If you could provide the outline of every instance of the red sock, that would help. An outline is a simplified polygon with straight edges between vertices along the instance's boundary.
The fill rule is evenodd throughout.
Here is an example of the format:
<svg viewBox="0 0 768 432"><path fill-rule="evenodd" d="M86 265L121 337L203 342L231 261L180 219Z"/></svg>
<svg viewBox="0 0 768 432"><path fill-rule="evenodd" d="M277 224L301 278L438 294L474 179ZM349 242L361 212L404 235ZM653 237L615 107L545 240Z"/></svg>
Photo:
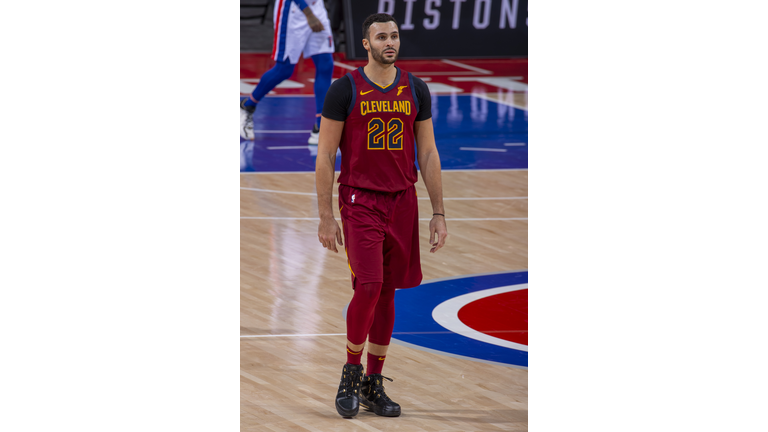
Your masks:
<svg viewBox="0 0 768 432"><path fill-rule="evenodd" d="M361 363L361 355L363 350L361 349L360 351L356 352L352 351L347 345L347 363L356 365L360 365Z"/></svg>
<svg viewBox="0 0 768 432"><path fill-rule="evenodd" d="M371 354L369 351L367 354L367 368L366 375L381 374L386 355L382 356Z"/></svg>

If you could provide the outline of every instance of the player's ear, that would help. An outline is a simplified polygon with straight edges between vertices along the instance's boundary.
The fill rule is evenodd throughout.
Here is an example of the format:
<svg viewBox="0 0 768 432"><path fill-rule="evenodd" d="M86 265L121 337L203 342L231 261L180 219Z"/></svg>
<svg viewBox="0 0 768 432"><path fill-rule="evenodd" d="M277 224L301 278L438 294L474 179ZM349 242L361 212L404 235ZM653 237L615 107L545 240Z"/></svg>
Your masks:
<svg viewBox="0 0 768 432"><path fill-rule="evenodd" d="M368 40L364 38L362 41L363 43L363 45L367 52L369 49L369 45Z"/></svg>

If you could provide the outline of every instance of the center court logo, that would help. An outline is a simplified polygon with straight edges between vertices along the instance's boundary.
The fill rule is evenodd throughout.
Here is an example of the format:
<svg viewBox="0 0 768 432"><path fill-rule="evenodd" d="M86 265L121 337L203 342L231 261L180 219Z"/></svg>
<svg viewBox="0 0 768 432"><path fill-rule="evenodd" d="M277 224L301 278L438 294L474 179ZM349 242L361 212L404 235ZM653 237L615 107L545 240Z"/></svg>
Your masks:
<svg viewBox="0 0 768 432"><path fill-rule="evenodd" d="M460 358L527 369L528 364L527 313L528 271L518 271L491 274L471 275L425 282L417 288L396 290L396 313L393 342L417 349Z"/></svg>

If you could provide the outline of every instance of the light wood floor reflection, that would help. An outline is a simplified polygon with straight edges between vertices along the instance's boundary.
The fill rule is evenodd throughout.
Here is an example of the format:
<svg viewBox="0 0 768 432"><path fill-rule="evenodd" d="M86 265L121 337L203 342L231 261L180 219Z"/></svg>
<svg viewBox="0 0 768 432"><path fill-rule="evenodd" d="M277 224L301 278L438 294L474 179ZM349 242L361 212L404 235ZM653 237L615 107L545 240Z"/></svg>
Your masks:
<svg viewBox="0 0 768 432"><path fill-rule="evenodd" d="M383 418L362 409L354 419L342 419L336 412L333 401L342 367L346 360L343 309L353 295L344 251L335 254L322 248L317 239L318 212L314 190L314 173L240 174L241 202L241 431L330 431L381 430L420 431L527 430L527 370L477 362L435 354L392 343L382 373L395 380L385 385L388 394L403 407L399 418ZM436 254L428 253L428 220L420 221L423 280L527 268L527 215L528 211L527 170L504 171L443 171L443 185L449 238L445 247ZM428 219L433 212L421 177L417 185L421 218ZM338 219L338 210L334 196L334 210ZM488 201L476 198L497 197Z"/></svg>

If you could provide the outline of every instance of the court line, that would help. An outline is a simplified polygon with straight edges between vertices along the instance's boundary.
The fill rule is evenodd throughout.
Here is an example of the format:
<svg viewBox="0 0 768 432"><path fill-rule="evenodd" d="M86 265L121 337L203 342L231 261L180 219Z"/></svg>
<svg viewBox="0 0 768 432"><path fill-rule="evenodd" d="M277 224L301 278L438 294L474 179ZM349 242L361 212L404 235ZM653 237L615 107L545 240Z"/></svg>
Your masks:
<svg viewBox="0 0 768 432"><path fill-rule="evenodd" d="M501 200L513 200L528 199L528 197L450 197L448 198L444 197L443 200ZM431 198L425 197L423 198L417 198L420 200L428 200Z"/></svg>
<svg viewBox="0 0 768 432"><path fill-rule="evenodd" d="M327 336L333 336L346 335L346 333L341 333L337 334L293 334L271 335L240 335L241 338L251 338L272 337L304 337Z"/></svg>
<svg viewBox="0 0 768 432"><path fill-rule="evenodd" d="M446 59L441 59L441 62L452 65L462 68L470 70L484 74L493 74L493 72L491 71L468 65L458 62Z"/></svg>
<svg viewBox="0 0 768 432"><path fill-rule="evenodd" d="M494 72L448 60L441 60L441 61L464 69L468 69L468 71L460 71L448 72L444 71L434 72L412 72L415 76L420 77L423 75L429 76L430 75L475 75L479 73L486 75L492 75ZM334 61L334 65L347 70L355 70L359 68L357 67Z"/></svg>
<svg viewBox="0 0 768 432"><path fill-rule="evenodd" d="M523 106L518 104L513 101L509 102L505 100L498 100L493 98L489 96L478 93L472 95L475 97L493 102L500 104L506 105L524 111L528 111L527 105Z"/></svg>
<svg viewBox="0 0 768 432"><path fill-rule="evenodd" d="M470 277L476 277L483 276L504 274L511 273L515 273L528 272L528 269L523 269L521 270L506 270L502 271L481 273L473 274L468 274L452 276L427 280L428 281L422 281L421 285L433 283L440 282L448 280L462 279Z"/></svg>
<svg viewBox="0 0 768 432"><path fill-rule="evenodd" d="M264 97L310 97L314 98L314 94L271 94L275 92L271 92ZM248 93L240 93L240 96L247 96L250 94Z"/></svg>
<svg viewBox="0 0 768 432"><path fill-rule="evenodd" d="M252 188L240 187L241 190L246 190L262 192L280 193L287 194L305 195L312 196L316 196L316 193L295 192L291 191L284 191L272 190L264 189Z"/></svg>
<svg viewBox="0 0 768 432"><path fill-rule="evenodd" d="M304 145L302 146L268 146L267 149L270 150L289 150L302 149L306 150L308 149L308 145Z"/></svg>
<svg viewBox="0 0 768 432"><path fill-rule="evenodd" d="M504 143L504 146L523 146L527 145L527 143L517 142L515 143Z"/></svg>
<svg viewBox="0 0 768 432"><path fill-rule="evenodd" d="M518 168L496 169L456 169L444 168L440 171L443 173L450 172L493 172L516 171L527 171L529 168ZM256 174L314 174L314 171L249 171L247 172L241 172L239 173L245 175ZM340 173L340 171L335 171L336 174Z"/></svg>
<svg viewBox="0 0 768 432"><path fill-rule="evenodd" d="M444 197L443 200L511 200L528 199L528 197ZM297 192L289 191L283 191L264 189L252 188L240 187L241 190L247 190L261 192L279 193L286 194L291 194L309 196L315 197L316 193ZM418 200L430 200L430 198L426 197L418 197ZM336 197L339 195L334 194L331 196Z"/></svg>
<svg viewBox="0 0 768 432"><path fill-rule="evenodd" d="M453 221L506 221L529 220L526 216L525 218L446 218L446 220ZM420 221L431 221L431 218L419 218Z"/></svg>
<svg viewBox="0 0 768 432"><path fill-rule="evenodd" d="M338 333L336 334L288 334L266 335L240 335L240 338L257 338L280 337L310 337L333 336L345 336L347 333ZM432 331L428 332L393 332L393 335L406 335L429 334L461 334L456 332L446 331ZM502 330L496 331L490 330L483 333L518 333L529 332L526 330Z"/></svg>
<svg viewBox="0 0 768 432"><path fill-rule="evenodd" d="M422 75L427 76L448 76L469 75L478 75L478 72L466 71L453 71L449 72L445 71L439 71L435 72L410 72L415 76L421 78Z"/></svg>
<svg viewBox="0 0 768 432"><path fill-rule="evenodd" d="M494 172L515 171L528 171L528 168L519 168L497 169L459 169L443 168L440 173L453 172Z"/></svg>
<svg viewBox="0 0 768 432"><path fill-rule="evenodd" d="M459 355L447 352L424 347L399 340L392 335L391 343L403 346L417 350L445 356L477 362L509 367L527 370L528 366L523 366L480 359L476 358Z"/></svg>
<svg viewBox="0 0 768 432"><path fill-rule="evenodd" d="M468 151L480 151L499 152L507 152L507 149L503 149L485 148L464 147L463 147L458 148L461 150Z"/></svg>
<svg viewBox="0 0 768 432"><path fill-rule="evenodd" d="M351 70L355 70L359 68L339 62L335 61L334 60L333 64L344 69Z"/></svg>
<svg viewBox="0 0 768 432"><path fill-rule="evenodd" d="M525 218L446 218L446 220L451 221L505 221L528 220L526 216ZM298 220L315 221L319 221L320 217L312 218L288 217L245 217L241 216L240 219L263 220ZM419 218L420 221L431 221L431 218ZM340 220L338 217L334 219Z"/></svg>
<svg viewBox="0 0 768 432"><path fill-rule="evenodd" d="M309 130L254 130L254 133L275 133L279 134L281 133L285 134L296 133L296 134L301 133L310 133L313 131Z"/></svg>

